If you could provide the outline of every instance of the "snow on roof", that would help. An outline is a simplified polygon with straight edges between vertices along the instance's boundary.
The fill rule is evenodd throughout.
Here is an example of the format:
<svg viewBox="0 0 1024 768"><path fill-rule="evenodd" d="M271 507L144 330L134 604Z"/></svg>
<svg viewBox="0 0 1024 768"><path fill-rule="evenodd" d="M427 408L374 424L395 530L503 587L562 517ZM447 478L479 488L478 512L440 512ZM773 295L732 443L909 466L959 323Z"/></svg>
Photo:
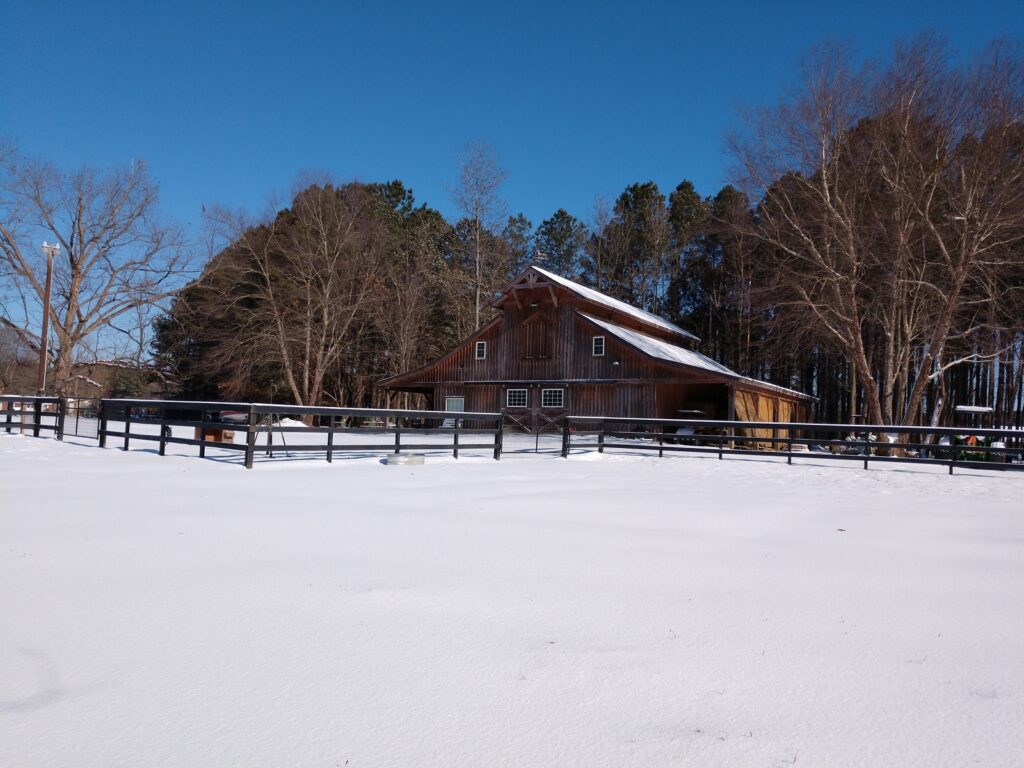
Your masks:
<svg viewBox="0 0 1024 768"><path fill-rule="evenodd" d="M817 401L818 398L796 390L761 380L743 376L738 376L738 380L742 383L747 383L763 389L767 389L794 396L809 401Z"/></svg>
<svg viewBox="0 0 1024 768"><path fill-rule="evenodd" d="M993 407L962 405L956 405L955 411L963 413L967 413L988 414L994 411Z"/></svg>
<svg viewBox="0 0 1024 768"><path fill-rule="evenodd" d="M698 352L680 347L672 344L582 313L582 316L624 341L649 355L664 360L706 370L735 378L739 376L730 369L714 360Z"/></svg>
<svg viewBox="0 0 1024 768"><path fill-rule="evenodd" d="M585 314L580 313L583 317L639 350L659 359L713 372L762 389L768 389L810 401L814 398L802 392L737 374L726 366L701 353L673 345L669 343Z"/></svg>
<svg viewBox="0 0 1024 768"><path fill-rule="evenodd" d="M589 300L628 315L648 324L679 334L691 339L700 340L695 335L653 314L646 311L605 295L595 290L533 265L532 268L554 282Z"/></svg>

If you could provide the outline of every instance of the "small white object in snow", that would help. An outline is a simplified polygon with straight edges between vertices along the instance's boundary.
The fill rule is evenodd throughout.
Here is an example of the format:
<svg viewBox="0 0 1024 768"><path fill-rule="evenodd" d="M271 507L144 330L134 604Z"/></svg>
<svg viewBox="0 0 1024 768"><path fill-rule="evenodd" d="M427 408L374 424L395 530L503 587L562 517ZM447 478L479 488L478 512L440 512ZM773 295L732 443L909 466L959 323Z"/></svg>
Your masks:
<svg viewBox="0 0 1024 768"><path fill-rule="evenodd" d="M387 465L422 465L426 462L424 454L410 453L404 454L391 454L386 459Z"/></svg>

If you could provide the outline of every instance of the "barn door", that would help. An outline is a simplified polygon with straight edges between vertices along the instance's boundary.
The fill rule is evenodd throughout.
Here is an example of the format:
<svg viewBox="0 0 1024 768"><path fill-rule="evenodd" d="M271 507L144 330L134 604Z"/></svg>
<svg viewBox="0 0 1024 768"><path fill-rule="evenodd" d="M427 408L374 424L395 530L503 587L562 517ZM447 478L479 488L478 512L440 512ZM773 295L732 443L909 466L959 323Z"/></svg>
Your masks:
<svg viewBox="0 0 1024 768"><path fill-rule="evenodd" d="M566 413L564 397L555 405L552 400L553 395L548 392L546 401L542 390L531 389L526 400L515 400L515 406L503 408L503 454L517 453L561 452L561 442Z"/></svg>

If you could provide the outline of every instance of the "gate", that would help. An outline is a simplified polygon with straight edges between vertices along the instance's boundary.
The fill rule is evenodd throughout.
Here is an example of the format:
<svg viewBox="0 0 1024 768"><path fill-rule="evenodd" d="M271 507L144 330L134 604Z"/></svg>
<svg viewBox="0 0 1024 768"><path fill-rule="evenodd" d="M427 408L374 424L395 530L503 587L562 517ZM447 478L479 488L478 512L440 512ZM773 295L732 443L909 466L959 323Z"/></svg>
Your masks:
<svg viewBox="0 0 1024 768"><path fill-rule="evenodd" d="M564 429L567 415L564 411L553 412L536 409L525 410L519 409L514 410L504 409L502 413L503 439L503 454L528 453L561 453Z"/></svg>
<svg viewBox="0 0 1024 768"><path fill-rule="evenodd" d="M68 398L67 402L64 434L93 439L98 439L98 426L100 406L100 400L96 398Z"/></svg>

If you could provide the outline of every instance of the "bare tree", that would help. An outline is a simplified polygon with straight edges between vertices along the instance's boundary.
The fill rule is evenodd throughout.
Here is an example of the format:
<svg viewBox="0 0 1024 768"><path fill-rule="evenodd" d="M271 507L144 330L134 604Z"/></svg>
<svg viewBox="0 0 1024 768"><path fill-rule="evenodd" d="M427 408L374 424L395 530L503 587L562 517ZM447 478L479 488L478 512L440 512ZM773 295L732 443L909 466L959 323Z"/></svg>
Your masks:
<svg viewBox="0 0 1024 768"><path fill-rule="evenodd" d="M608 254L611 248L608 238L609 225L612 219L611 207L606 199L598 194L594 199L590 225L590 234L586 248L586 254L581 272L583 279L596 289L602 292L606 291Z"/></svg>
<svg viewBox="0 0 1024 768"><path fill-rule="evenodd" d="M855 69L846 50L829 49L810 60L802 90L775 109L758 116L749 135L733 144L747 182L762 196L757 219L746 231L766 246L771 257L771 310L815 331L818 339L842 352L864 390L866 417L875 422L914 423L920 419L926 387L955 361L946 359L949 343L976 330L987 316L978 307L996 299L984 286L1000 283L996 275L1019 258L1024 210L1024 156L1020 123L1024 117L1024 88L1020 60L997 46L961 69L950 66L944 47L931 38L898 48L892 64Z"/></svg>
<svg viewBox="0 0 1024 768"><path fill-rule="evenodd" d="M386 245L383 228L373 215L377 201L364 186L352 184L344 187L314 186L298 194L289 209L260 224L239 215L217 210L218 221L232 234L231 245L212 261L202 288L193 299L193 312L213 318L229 317L209 362L218 368L234 370L237 387L243 387L253 369L263 366L279 371L296 405L319 405L324 395L324 380L354 349L359 322L382 294L383 285L377 276ZM241 394L229 385L229 395Z"/></svg>
<svg viewBox="0 0 1024 768"><path fill-rule="evenodd" d="M486 247L485 230L493 230L501 219L504 212L504 205L499 195L499 190L506 177L505 171L501 169L496 152L490 145L482 141L475 141L466 145L459 156L460 173L458 182L451 192L453 200L472 226L474 268L475 272L474 330L480 327L480 322L482 295L485 290L485 277L489 271L488 258L492 255Z"/></svg>
<svg viewBox="0 0 1024 768"><path fill-rule="evenodd" d="M35 360L35 356L30 348L25 345L17 333L12 329L0 326L0 392L17 392L29 387L33 376L32 364Z"/></svg>
<svg viewBox="0 0 1024 768"><path fill-rule="evenodd" d="M38 250L42 239L56 240L62 248L55 262L50 322L57 343L51 356L56 391L64 390L80 357L110 350L111 330L125 317L150 317L150 313L179 287L187 265L183 234L179 228L161 220L158 210L158 187L149 177L144 163L105 172L87 168L66 174L45 162L24 158L9 149L0 158L0 286L0 324L16 332L23 342L38 350L47 263Z"/></svg>

